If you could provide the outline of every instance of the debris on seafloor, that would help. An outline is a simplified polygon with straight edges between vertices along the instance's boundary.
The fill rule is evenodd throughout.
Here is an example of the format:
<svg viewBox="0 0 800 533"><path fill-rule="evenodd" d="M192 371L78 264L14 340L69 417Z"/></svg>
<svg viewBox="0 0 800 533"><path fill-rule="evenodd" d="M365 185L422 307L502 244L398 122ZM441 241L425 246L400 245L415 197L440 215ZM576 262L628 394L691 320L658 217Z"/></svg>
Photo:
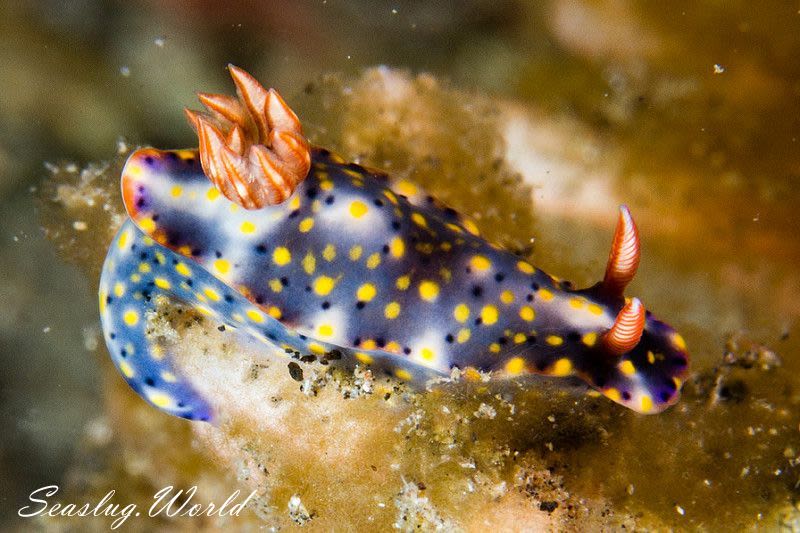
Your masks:
<svg viewBox="0 0 800 533"><path fill-rule="evenodd" d="M746 525L755 523L757 507L765 520L797 497L796 443L800 397L767 349L738 340L730 353L746 352L710 369L702 369L686 384L685 399L663 415L643 417L559 384L535 378L501 381L465 372L421 392L363 367L347 368L335 360L297 357L243 339L180 306L166 301L148 320L153 333L181 346L180 367L226 406L220 425L194 424L166 416L142 402L119 377L101 349L96 353L103 377L106 415L91 426L109 428L100 440L87 433L85 461L76 463L66 483L72 494L85 499L116 489L119 497L146 507L154 492L165 485L195 486L204 501L223 501L234 490L257 491L249 511L236 518L159 517L157 525L209 529L223 526L373 529L581 529L627 527ZM509 109L487 98L442 87L436 79L378 67L351 81L332 76L310 86L296 107L308 125L312 141L338 150L344 157L410 177L477 221L489 239L528 254L535 230L530 188L508 164L505 140ZM79 171L57 166L42 191L43 225L63 256L81 267L95 284L107 244L125 216L117 191L124 154L111 162ZM515 126L536 130L527 115L514 114ZM87 230L76 229L74 221L85 222ZM779 520L792 521L790 510Z"/></svg>

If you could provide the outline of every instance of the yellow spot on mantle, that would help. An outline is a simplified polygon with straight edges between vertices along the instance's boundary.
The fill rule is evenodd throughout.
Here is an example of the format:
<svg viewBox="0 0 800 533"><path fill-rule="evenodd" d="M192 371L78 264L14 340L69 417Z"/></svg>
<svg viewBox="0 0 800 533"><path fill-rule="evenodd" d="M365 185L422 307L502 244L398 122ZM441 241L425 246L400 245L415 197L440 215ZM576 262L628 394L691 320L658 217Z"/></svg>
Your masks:
<svg viewBox="0 0 800 533"><path fill-rule="evenodd" d="M377 292L375 286L371 283L365 283L360 286L357 290L356 296L359 301L369 302L373 299Z"/></svg>
<svg viewBox="0 0 800 533"><path fill-rule="evenodd" d="M354 245L356 246L351 247L348 255L351 261L355 261L359 260L363 252L363 248L359 245Z"/></svg>
<svg viewBox="0 0 800 533"><path fill-rule="evenodd" d="M618 365L619 369L623 374L627 376L633 376L636 372L635 366L633 364L630 360L625 360Z"/></svg>
<svg viewBox="0 0 800 533"><path fill-rule="evenodd" d="M367 268L371 269L375 269L380 265L381 261L381 257L379 253L375 252L368 257L366 264Z"/></svg>
<svg viewBox="0 0 800 533"><path fill-rule="evenodd" d="M240 229L241 233L249 234L255 232L256 228L255 224L249 221L245 221L241 224Z"/></svg>
<svg viewBox="0 0 800 533"><path fill-rule="evenodd" d="M515 299L513 292L509 290L506 290L501 293L500 298L501 302L508 305L509 304L513 303Z"/></svg>
<svg viewBox="0 0 800 533"><path fill-rule="evenodd" d="M99 293L99 303L100 311L101 313L105 313L107 304L107 300L108 294L106 290L101 290Z"/></svg>
<svg viewBox="0 0 800 533"><path fill-rule="evenodd" d="M152 392L148 394L148 398L151 403L157 407L162 408L168 407L172 405L172 400L171 396L161 392Z"/></svg>
<svg viewBox="0 0 800 533"><path fill-rule="evenodd" d="M681 350L685 351L687 347L686 343L682 336L678 333L674 333L672 337L672 342L675 347Z"/></svg>
<svg viewBox="0 0 800 533"><path fill-rule="evenodd" d="M480 232L476 224L472 221L468 219L467 219L462 222L462 224L467 231L471 234L475 236L479 236Z"/></svg>
<svg viewBox="0 0 800 533"><path fill-rule="evenodd" d="M411 197L417 194L418 190L416 186L412 183L408 181L404 180L399 180L394 187L395 191L404 196Z"/></svg>
<svg viewBox="0 0 800 533"><path fill-rule="evenodd" d="M476 255L471 258L470 263L471 267L478 271L485 271L489 269L492 264L490 260L486 257L482 255Z"/></svg>
<svg viewBox="0 0 800 533"><path fill-rule="evenodd" d="M400 304L397 302L391 302L387 304L384 310L385 317L388 319L395 319L400 313Z"/></svg>
<svg viewBox="0 0 800 533"><path fill-rule="evenodd" d="M260 323L264 322L265 318L263 314L259 311L255 309L248 309L246 312L247 315L253 322Z"/></svg>
<svg viewBox="0 0 800 533"><path fill-rule="evenodd" d="M307 217L300 222L298 228L301 233L307 233L313 228L314 224L314 218Z"/></svg>
<svg viewBox="0 0 800 533"><path fill-rule="evenodd" d="M553 300L554 296L552 292L546 289L540 289L537 293L538 297L542 300L545 301L549 301Z"/></svg>
<svg viewBox="0 0 800 533"><path fill-rule="evenodd" d="M584 334L582 338L582 342L587 346L591 347L594 346L597 340L597 333L595 332L591 332Z"/></svg>
<svg viewBox="0 0 800 533"><path fill-rule="evenodd" d="M522 319L528 322L534 321L535 317L535 313L533 308L529 306L523 306L520 310L519 314Z"/></svg>
<svg viewBox="0 0 800 533"><path fill-rule="evenodd" d="M326 296L332 291L336 284L336 280L328 276L322 276L317 277L314 281L313 288L315 293L320 296Z"/></svg>
<svg viewBox="0 0 800 533"><path fill-rule="evenodd" d="M525 368L525 362L523 358L519 357L514 357L506 362L504 368L507 373L511 375L517 375L523 372Z"/></svg>
<svg viewBox="0 0 800 533"><path fill-rule="evenodd" d="M392 203L396 205L399 203L397 198L391 191L387 190L386 189L383 193L386 198Z"/></svg>
<svg viewBox="0 0 800 533"><path fill-rule="evenodd" d="M524 261L519 261L517 264L517 269L526 274L533 274L535 270L533 266L528 263Z"/></svg>
<svg viewBox="0 0 800 533"><path fill-rule="evenodd" d="M320 335L324 337L329 337L333 335L333 327L328 324L324 324L320 326L318 330Z"/></svg>
<svg viewBox="0 0 800 533"><path fill-rule="evenodd" d="M587 308L589 312L595 315L602 315L603 311L603 308L597 304L589 304L588 308Z"/></svg>
<svg viewBox="0 0 800 533"><path fill-rule="evenodd" d="M206 195L207 199L212 202L219 198L220 194L219 190L215 187L210 187L207 192Z"/></svg>
<svg viewBox="0 0 800 533"><path fill-rule="evenodd" d="M569 375L572 371L572 364L570 360L566 358L562 358L557 360L551 368L549 373L554 376L565 376Z"/></svg>
<svg viewBox="0 0 800 533"><path fill-rule="evenodd" d="M653 401L650 396L646 394L642 394L640 401L641 409L641 413L646 413L651 411L653 407Z"/></svg>
<svg viewBox="0 0 800 533"><path fill-rule="evenodd" d="M122 282L117 282L114 286L114 295L117 297L121 297L124 295L125 291L125 286Z"/></svg>
<svg viewBox="0 0 800 533"><path fill-rule="evenodd" d="M612 387L607 389L604 392L605 396L612 400L618 403L621 399L621 395L619 390L615 388Z"/></svg>
<svg viewBox="0 0 800 533"><path fill-rule="evenodd" d="M402 348L399 343L398 343L394 341L390 341L384 346L384 350L389 352L398 354L401 352Z"/></svg>
<svg viewBox="0 0 800 533"><path fill-rule="evenodd" d="M180 262L175 266L175 270L180 274L184 276L188 277L192 275L191 271L185 263L181 262Z"/></svg>
<svg viewBox="0 0 800 533"><path fill-rule="evenodd" d="M433 361L435 358L435 353L431 349L426 347L421 349L420 354L421 358L427 361Z"/></svg>
<svg viewBox="0 0 800 533"><path fill-rule="evenodd" d="M425 280L420 283L419 288L419 293L421 298L427 301L432 302L436 300L439 294L439 287L437 283L429 280Z"/></svg>
<svg viewBox="0 0 800 533"><path fill-rule="evenodd" d="M463 328L459 330L459 331L456 338L457 342L462 344L466 342L470 339L471 335L471 330L467 328Z"/></svg>
<svg viewBox="0 0 800 533"><path fill-rule="evenodd" d="M334 245L329 243L325 247L322 252L322 255L325 260L329 262L333 261L336 257L336 250Z"/></svg>
<svg viewBox="0 0 800 533"><path fill-rule="evenodd" d="M367 339L363 341L362 340L361 347L364 349L368 350L372 350L376 348L377 347L377 343L372 339Z"/></svg>
<svg viewBox="0 0 800 533"><path fill-rule="evenodd" d="M137 312L132 310L129 310L124 313L123 318L124 322L129 326L135 326L139 321L139 316Z"/></svg>
<svg viewBox="0 0 800 533"><path fill-rule="evenodd" d="M138 221L139 227L146 233L153 233L156 228L156 224L153 219L149 217L145 217Z"/></svg>
<svg viewBox="0 0 800 533"><path fill-rule="evenodd" d="M396 237L391 240L389 247L391 255L396 258L401 258L404 254L405 249L405 245L401 237Z"/></svg>
<svg viewBox="0 0 800 533"><path fill-rule="evenodd" d="M315 257L312 252L308 252L302 261L302 265L305 272L309 275L314 274L316 266L316 261Z"/></svg>
<svg viewBox="0 0 800 533"><path fill-rule="evenodd" d="M120 250L124 249L130 236L130 231L126 231L122 234L121 234L118 240L118 247Z"/></svg>
<svg viewBox="0 0 800 533"><path fill-rule="evenodd" d="M179 185L178 187L177 185L172 187L170 193L172 197L176 197L176 198L181 196L183 192L183 190Z"/></svg>
<svg viewBox="0 0 800 533"><path fill-rule="evenodd" d="M122 374L127 378L132 378L135 374L133 369L127 361L121 361L119 364L119 368Z"/></svg>
<svg viewBox="0 0 800 533"><path fill-rule="evenodd" d="M154 282L156 286L162 289L168 290L172 287L168 280L165 279L160 277L154 278Z"/></svg>
<svg viewBox="0 0 800 533"><path fill-rule="evenodd" d="M321 345L317 343L311 342L313 343L309 343L308 348L312 353L319 355L326 353L326 352L325 348Z"/></svg>
<svg viewBox="0 0 800 533"><path fill-rule="evenodd" d="M360 201L356 200L351 203L349 209L350 214L355 218L361 218L367 213L369 209L367 205Z"/></svg>
<svg viewBox="0 0 800 533"><path fill-rule="evenodd" d="M412 379L412 376L407 370L403 369L396 369L395 372L396 377L397 377L403 380L408 381Z"/></svg>
<svg viewBox="0 0 800 533"><path fill-rule="evenodd" d="M552 346L559 346L563 344L563 340L560 336L554 335L549 335L546 339L547 344L548 344Z"/></svg>
<svg viewBox="0 0 800 533"><path fill-rule="evenodd" d="M291 262L291 253L286 247L280 246L275 249L273 253L273 260L276 265L281 266L285 266Z"/></svg>
<svg viewBox="0 0 800 533"><path fill-rule="evenodd" d="M481 313L481 318L484 325L492 325L496 323L498 319L499 314L497 308L493 305L487 305L482 308Z"/></svg>
<svg viewBox="0 0 800 533"><path fill-rule="evenodd" d="M454 317L458 322L463 323L469 318L470 314L470 310L468 306L463 303L459 303L454 309L453 313Z"/></svg>
<svg viewBox="0 0 800 533"><path fill-rule="evenodd" d="M278 278L273 278L268 283L272 291L276 293L280 293L283 289L283 285Z"/></svg>
<svg viewBox="0 0 800 533"><path fill-rule="evenodd" d="M211 300L216 302L220 300L221 298L218 292L214 289L210 287L206 287L204 290L205 295Z"/></svg>
<svg viewBox="0 0 800 533"><path fill-rule="evenodd" d="M221 274L227 274L230 270L231 267L230 262L224 259L217 259L214 263L214 269Z"/></svg>
<svg viewBox="0 0 800 533"><path fill-rule="evenodd" d="M423 215L417 212L413 212L411 216L412 221L417 225L421 227L427 227L427 221Z"/></svg>
<svg viewBox="0 0 800 533"><path fill-rule="evenodd" d="M569 300L569 304L571 308L577 309L581 309L586 303L584 299L578 297L574 297Z"/></svg>
<svg viewBox="0 0 800 533"><path fill-rule="evenodd" d="M396 288L400 290L407 290L410 285L410 278L408 275L404 275L399 277L396 282Z"/></svg>
<svg viewBox="0 0 800 533"><path fill-rule="evenodd" d="M360 362L367 365L371 364L375 361L374 360L371 356L365 353L361 352L356 352L355 355L356 359Z"/></svg>

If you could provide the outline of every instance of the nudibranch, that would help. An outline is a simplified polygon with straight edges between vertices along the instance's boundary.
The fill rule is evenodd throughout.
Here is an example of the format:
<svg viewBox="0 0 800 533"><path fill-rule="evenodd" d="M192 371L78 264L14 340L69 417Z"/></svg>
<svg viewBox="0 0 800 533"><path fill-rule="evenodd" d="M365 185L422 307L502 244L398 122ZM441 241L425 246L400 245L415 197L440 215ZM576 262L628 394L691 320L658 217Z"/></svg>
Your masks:
<svg viewBox="0 0 800 533"><path fill-rule="evenodd" d="M527 373L580 378L609 399L641 413L657 413L676 402L689 365L685 340L672 328L651 315L637 298L625 298L623 292L638 268L640 253L638 231L627 208L622 206L603 282L580 291L532 266L528 261L481 238L475 224L408 182L350 162L307 142L296 116L274 90L267 91L245 71L229 66L239 97L199 94L208 113L186 112L199 137L199 150L139 149L129 157L121 176L123 200L129 217L112 241L102 272L98 297L104 334L112 360L132 388L151 404L171 414L194 420L213 420L214 400L202 396L176 365L171 351L179 349L148 333L148 316L164 296L179 301L222 323L293 354L334 355L390 372L402 380L424 380L436 375L448 375L455 366L511 376Z"/></svg>

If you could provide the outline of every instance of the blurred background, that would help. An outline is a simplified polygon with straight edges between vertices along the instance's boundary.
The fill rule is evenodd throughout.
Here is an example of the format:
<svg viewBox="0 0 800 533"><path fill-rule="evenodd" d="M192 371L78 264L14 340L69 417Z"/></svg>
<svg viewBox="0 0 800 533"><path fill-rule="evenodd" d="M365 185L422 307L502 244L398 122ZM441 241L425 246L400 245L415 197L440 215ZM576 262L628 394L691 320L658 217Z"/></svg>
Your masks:
<svg viewBox="0 0 800 533"><path fill-rule="evenodd" d="M770 2L756 8L748 0L645 3L622 0L487 0L437 1L433 0L196 1L0 1L0 428L0 516L13 513L31 489L58 481L71 461L85 424L102 410L95 361L87 354L98 340L94 282L60 259L40 232L34 193L48 173L45 162L83 164L112 157L120 139L167 148L195 145L194 135L184 122L182 106L195 106L194 91L232 92L224 66L232 61L279 89L289 102L328 72L355 76L367 67L381 64L432 74L456 86L522 104L553 120L579 124L613 150L618 160L618 187L630 187L641 203L668 201L673 214L687 212L686 238L703 242L702 253L740 259L738 267L714 277L710 283L734 285L761 298L729 301L746 327L766 341L788 338L797 319L800 284L795 271L800 249L797 212L800 202L800 2ZM664 219L662 233L669 233L672 221ZM699 259L683 255L677 264Z"/></svg>

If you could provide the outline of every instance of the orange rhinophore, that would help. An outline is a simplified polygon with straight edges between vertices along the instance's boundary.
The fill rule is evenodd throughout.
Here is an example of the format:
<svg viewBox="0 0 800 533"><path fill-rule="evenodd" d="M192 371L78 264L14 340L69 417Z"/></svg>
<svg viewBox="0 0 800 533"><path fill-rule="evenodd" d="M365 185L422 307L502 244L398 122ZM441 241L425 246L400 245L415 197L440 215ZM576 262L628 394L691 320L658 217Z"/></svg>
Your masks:
<svg viewBox="0 0 800 533"><path fill-rule="evenodd" d="M208 111L201 113L186 109L185 114L198 134L200 160L205 173L218 189L230 200L247 209L258 209L284 202L306 177L310 168L311 152L298 118L274 89L265 90L250 74L230 64L228 68L237 89L238 99L226 95L199 93L198 98Z"/></svg>
<svg viewBox="0 0 800 533"><path fill-rule="evenodd" d="M634 277L638 268L640 260L640 243L637 228L628 208L624 205L620 207L618 221L613 240L605 274L602 284L603 289L607 294L617 297L622 297L626 287Z"/></svg>
<svg viewBox="0 0 800 533"><path fill-rule="evenodd" d="M620 311L617 316L613 325L603 337L604 344L610 353L618 357L623 355L633 349L639 342L644 331L645 323L645 310L638 298L632 298Z"/></svg>

